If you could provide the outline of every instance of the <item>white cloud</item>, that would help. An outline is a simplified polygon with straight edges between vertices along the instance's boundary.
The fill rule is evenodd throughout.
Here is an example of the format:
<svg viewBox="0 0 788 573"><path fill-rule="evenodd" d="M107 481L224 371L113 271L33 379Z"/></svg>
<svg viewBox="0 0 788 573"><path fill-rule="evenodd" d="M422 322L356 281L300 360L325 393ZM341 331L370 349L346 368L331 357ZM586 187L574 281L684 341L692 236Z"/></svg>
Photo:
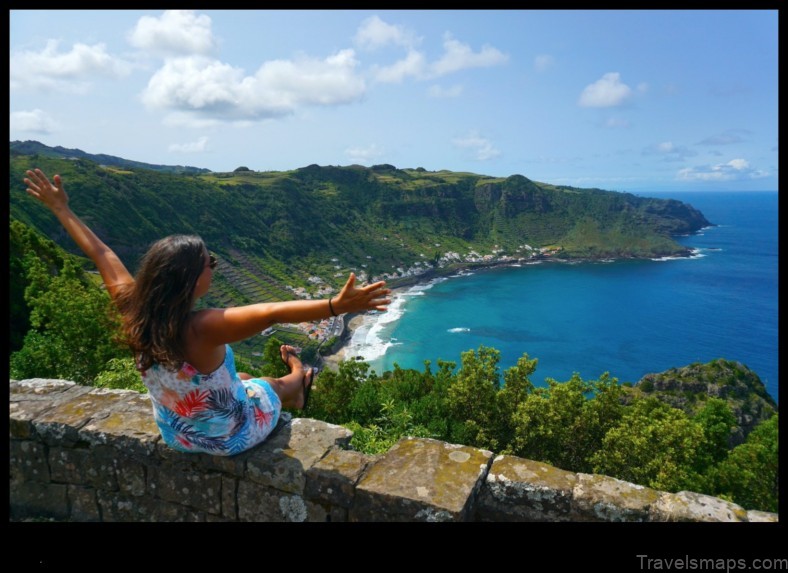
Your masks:
<svg viewBox="0 0 788 573"><path fill-rule="evenodd" d="M357 31L355 38L354 37L355 44L361 48L371 50L392 44L409 48L417 44L419 40L414 33L401 26L392 25L385 22L376 15L364 20Z"/></svg>
<svg viewBox="0 0 788 573"><path fill-rule="evenodd" d="M423 76L426 66L426 62L423 54L415 50L410 50L405 58L389 66L373 66L372 73L377 81L388 83L400 83L408 76L419 77Z"/></svg>
<svg viewBox="0 0 788 573"><path fill-rule="evenodd" d="M539 72L543 72L547 70L552 67L555 61L554 57L550 55L546 54L539 54L534 59L534 66L535 70Z"/></svg>
<svg viewBox="0 0 788 573"><path fill-rule="evenodd" d="M444 55L430 66L433 75L440 76L464 69L476 67L488 67L505 63L509 57L495 48L485 44L479 52L475 52L467 45L453 38L451 34L447 32L444 36Z"/></svg>
<svg viewBox="0 0 788 573"><path fill-rule="evenodd" d="M428 90L428 96L435 98L455 98L461 95L463 90L463 86L458 84L452 86L448 88L444 88L438 84L430 86Z"/></svg>
<svg viewBox="0 0 788 573"><path fill-rule="evenodd" d="M131 70L131 64L107 53L105 45L101 43L90 45L75 43L69 52L58 52L58 40L49 39L41 52L26 51L10 54L10 89L30 88L37 89L66 89L72 91L83 92L90 86L86 81L99 77L115 78L127 75Z"/></svg>
<svg viewBox="0 0 788 573"><path fill-rule="evenodd" d="M59 125L46 113L40 109L35 109L31 111L22 111L10 113L10 124L9 122L10 131L15 132L19 131L46 134L52 133Z"/></svg>
<svg viewBox="0 0 788 573"><path fill-rule="evenodd" d="M502 154L499 150L495 148L491 141L481 136L477 132L473 131L464 136L452 139L452 142L455 146L464 149L468 149L472 151L473 155L476 160L485 161L494 158Z"/></svg>
<svg viewBox="0 0 788 573"><path fill-rule="evenodd" d="M357 147L347 148L345 151L346 155L353 161L361 163L367 163L372 161L383 155L383 150L374 143L366 147Z"/></svg>
<svg viewBox="0 0 788 573"><path fill-rule="evenodd" d="M184 112L193 117L211 118L224 121L255 120L286 115L303 106L346 104L360 99L365 91L364 81L354 72L357 65L353 50L343 50L322 60L304 56L291 60L274 60L264 63L254 75L245 75L243 70L217 60L198 56L169 59L151 78L142 95L143 102L149 107Z"/></svg>
<svg viewBox="0 0 788 573"><path fill-rule="evenodd" d="M202 152L206 150L208 141L208 136L201 136L198 140L181 144L173 144L169 145L168 150L172 152L194 153L198 152Z"/></svg>
<svg viewBox="0 0 788 573"><path fill-rule="evenodd" d="M129 34L128 39L133 46L156 54L167 55L181 55L208 54L215 48L215 41L211 29L211 19L206 15L197 15L191 10L167 10L158 18L144 15Z"/></svg>
<svg viewBox="0 0 788 573"><path fill-rule="evenodd" d="M692 157L697 155L697 152L682 145L677 145L670 141L667 141L651 145L643 149L642 154L645 155L657 155L662 156L665 161L682 161L688 157Z"/></svg>
<svg viewBox="0 0 788 573"><path fill-rule="evenodd" d="M702 145L725 145L739 143L744 141L743 135L751 133L747 130L743 129L731 129L719 134L712 135L704 139L697 144Z"/></svg>
<svg viewBox="0 0 788 573"><path fill-rule="evenodd" d="M585 87L579 98L578 104L583 107L613 107L618 106L626 102L632 96L632 89L628 86L620 81L620 74L616 72L605 73L602 78L591 84Z"/></svg>
<svg viewBox="0 0 788 573"><path fill-rule="evenodd" d="M757 179L768 176L768 172L758 169L752 168L747 160L739 158L735 158L728 162L710 166L700 166L678 170L677 179L688 181L723 181Z"/></svg>

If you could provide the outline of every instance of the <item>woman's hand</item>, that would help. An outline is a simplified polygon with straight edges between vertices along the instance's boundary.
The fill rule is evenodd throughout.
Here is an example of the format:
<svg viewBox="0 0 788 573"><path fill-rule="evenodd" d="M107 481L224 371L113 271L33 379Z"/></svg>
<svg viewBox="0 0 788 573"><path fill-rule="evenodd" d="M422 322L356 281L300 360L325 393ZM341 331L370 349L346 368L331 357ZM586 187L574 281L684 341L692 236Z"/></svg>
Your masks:
<svg viewBox="0 0 788 573"><path fill-rule="evenodd" d="M385 282L381 281L362 287L355 287L356 276L352 272L338 296L332 299L332 304L333 308L337 314L368 311L369 310L385 311L387 306L391 301L387 296L391 293L390 289L385 288Z"/></svg>
<svg viewBox="0 0 788 573"><path fill-rule="evenodd" d="M51 211L55 212L68 208L68 197L64 189L60 175L54 175L54 185L50 182L48 178L39 168L26 171L28 178L24 178L24 183L28 186L26 190L28 194L39 200L47 206Z"/></svg>

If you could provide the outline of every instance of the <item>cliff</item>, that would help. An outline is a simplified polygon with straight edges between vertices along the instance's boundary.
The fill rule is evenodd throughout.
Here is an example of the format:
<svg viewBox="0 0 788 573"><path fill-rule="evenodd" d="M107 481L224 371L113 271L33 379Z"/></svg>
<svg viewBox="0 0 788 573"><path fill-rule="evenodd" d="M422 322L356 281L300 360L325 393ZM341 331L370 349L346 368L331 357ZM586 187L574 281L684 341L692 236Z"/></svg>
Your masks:
<svg viewBox="0 0 788 573"><path fill-rule="evenodd" d="M727 402L737 420L737 427L731 432L730 447L743 443L747 436L758 424L774 415L777 411L777 405L756 373L739 362L722 359L718 359L704 364L696 363L658 373L647 374L631 389L632 393L644 396L653 396L673 407L681 409L692 417L703 406L709 397L721 398Z"/></svg>

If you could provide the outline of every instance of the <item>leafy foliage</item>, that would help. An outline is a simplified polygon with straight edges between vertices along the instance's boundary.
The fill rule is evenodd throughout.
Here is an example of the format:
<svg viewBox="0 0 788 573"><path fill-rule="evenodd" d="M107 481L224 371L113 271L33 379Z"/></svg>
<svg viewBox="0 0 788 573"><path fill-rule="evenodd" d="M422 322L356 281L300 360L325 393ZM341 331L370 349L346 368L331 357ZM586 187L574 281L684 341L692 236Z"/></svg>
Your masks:
<svg viewBox="0 0 788 573"><path fill-rule="evenodd" d="M97 387L115 389L124 389L133 390L142 393L147 393L147 388L144 384L140 374L135 365L133 358L129 357L125 358L112 358L108 360L103 370L98 374L94 380L93 385Z"/></svg>
<svg viewBox="0 0 788 573"><path fill-rule="evenodd" d="M727 498L747 508L754 508L774 512L778 512L779 478L778 438L779 432L778 414L761 423L748 437L747 441L731 450L727 457L709 471L706 480L706 490L713 495Z"/></svg>
<svg viewBox="0 0 788 573"><path fill-rule="evenodd" d="M694 463L704 439L703 429L691 420L680 410L671 407L653 398L636 401L622 416L620 422L606 433L601 448L591 458L595 473L610 475L632 482L668 491L678 491L696 477Z"/></svg>
<svg viewBox="0 0 788 573"><path fill-rule="evenodd" d="M30 328L25 335L23 347L11 355L10 370L13 377L19 378L40 377L63 378L90 385L110 359L128 357L128 352L118 345L116 340L119 324L108 295L87 278L72 260L64 258L63 265L53 277L45 262L28 253L23 260L22 267L26 269L27 284L24 297L30 311Z"/></svg>

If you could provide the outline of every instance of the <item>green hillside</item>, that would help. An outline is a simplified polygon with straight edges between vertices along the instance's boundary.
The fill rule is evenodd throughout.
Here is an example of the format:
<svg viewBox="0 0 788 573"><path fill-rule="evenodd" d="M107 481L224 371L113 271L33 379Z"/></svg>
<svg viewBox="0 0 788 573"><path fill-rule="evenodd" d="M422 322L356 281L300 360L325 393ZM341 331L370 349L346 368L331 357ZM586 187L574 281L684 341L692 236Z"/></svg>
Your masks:
<svg viewBox="0 0 788 573"><path fill-rule="evenodd" d="M393 278L438 264L507 257L523 258L550 254L566 259L589 258L651 257L688 254L688 250L675 242L670 235L690 233L710 224L699 211L679 201L645 198L623 193L541 184L520 175L498 178L469 173L399 169L389 165L334 167L313 165L287 172L170 173L148 169L111 167L86 159L64 159L43 154L24 155L17 146L9 158L10 216L30 225L72 253L76 248L52 215L24 193L24 170L39 166L50 175L61 173L74 210L134 271L138 259L152 241L172 233L200 234L219 259L219 273L207 305L291 298L295 289L319 295L319 288L339 287L352 269L362 278Z"/></svg>

